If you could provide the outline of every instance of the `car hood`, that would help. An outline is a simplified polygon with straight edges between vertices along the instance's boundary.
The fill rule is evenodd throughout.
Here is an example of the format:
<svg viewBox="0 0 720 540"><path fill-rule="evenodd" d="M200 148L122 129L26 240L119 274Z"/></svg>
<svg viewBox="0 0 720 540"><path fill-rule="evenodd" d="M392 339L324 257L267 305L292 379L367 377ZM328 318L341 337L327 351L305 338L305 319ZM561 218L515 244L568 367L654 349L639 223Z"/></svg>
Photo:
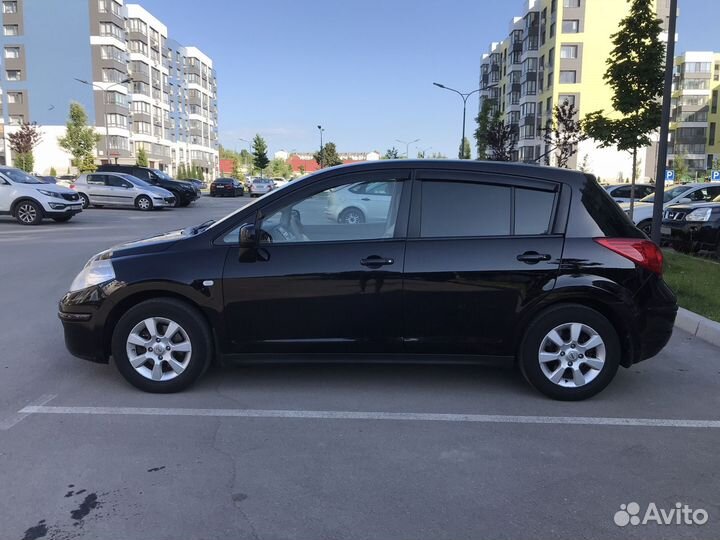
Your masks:
<svg viewBox="0 0 720 540"><path fill-rule="evenodd" d="M49 184L43 183L41 184L19 184L21 185L50 192L53 192L63 194L74 194L77 192L75 191L57 184Z"/></svg>
<svg viewBox="0 0 720 540"><path fill-rule="evenodd" d="M666 210L679 211L689 211L700 208L716 208L720 207L720 202L701 201L699 202L693 203L677 204L668 206Z"/></svg>
<svg viewBox="0 0 720 540"><path fill-rule="evenodd" d="M151 193L164 197L173 197L173 194L169 191L163 188L155 186L146 186L148 187L143 186L142 190L143 189Z"/></svg>
<svg viewBox="0 0 720 540"><path fill-rule="evenodd" d="M141 239L119 244L98 255L99 259L109 259L142 254L160 252L165 250L177 242L188 238L183 229L179 229Z"/></svg>

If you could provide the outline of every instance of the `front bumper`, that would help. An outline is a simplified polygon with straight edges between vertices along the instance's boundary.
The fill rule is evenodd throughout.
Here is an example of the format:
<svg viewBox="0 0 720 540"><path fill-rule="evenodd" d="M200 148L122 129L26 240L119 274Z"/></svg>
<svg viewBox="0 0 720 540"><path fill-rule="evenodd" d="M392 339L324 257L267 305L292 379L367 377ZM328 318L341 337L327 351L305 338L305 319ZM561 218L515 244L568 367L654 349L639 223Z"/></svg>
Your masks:
<svg viewBox="0 0 720 540"><path fill-rule="evenodd" d="M155 198L153 196L152 200L154 207L170 207L174 206L175 202L175 197L171 197Z"/></svg>
<svg viewBox="0 0 720 540"><path fill-rule="evenodd" d="M62 201L56 201L54 200L49 202L43 202L43 212L46 217L59 217L63 216L74 215L82 211L82 202L74 202L70 203Z"/></svg>
<svg viewBox="0 0 720 540"><path fill-rule="evenodd" d="M720 240L720 225L717 221L701 222L683 222L663 220L661 231L663 240L672 244L679 245L691 251L697 251L703 249L713 250L716 249Z"/></svg>

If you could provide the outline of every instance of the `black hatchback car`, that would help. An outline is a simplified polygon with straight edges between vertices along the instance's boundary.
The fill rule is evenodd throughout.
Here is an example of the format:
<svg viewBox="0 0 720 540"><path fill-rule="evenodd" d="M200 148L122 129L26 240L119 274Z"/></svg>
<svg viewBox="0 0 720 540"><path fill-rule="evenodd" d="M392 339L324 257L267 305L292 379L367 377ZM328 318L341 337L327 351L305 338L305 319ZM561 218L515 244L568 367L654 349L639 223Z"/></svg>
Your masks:
<svg viewBox="0 0 720 540"><path fill-rule="evenodd" d="M244 193L244 189L243 185L239 180L232 178L218 178L213 181L210 186L210 197L221 196L228 196L233 197L242 196Z"/></svg>
<svg viewBox="0 0 720 540"><path fill-rule="evenodd" d="M395 358L446 361L483 357L516 359L526 379L546 396L573 401L595 395L611 381L619 366L628 366L657 354L670 338L677 309L675 296L662 279L662 252L638 230L592 176L569 170L493 162L404 160L349 165L326 169L273 192L219 220L114 247L91 258L59 305L67 346L75 356L106 363L111 355L123 376L136 387L151 392L177 392L197 380L211 363L235 360L333 358L364 360ZM325 212L333 193L356 184L383 184L384 201L374 201L374 216L384 211L385 219L349 224ZM360 206L365 190L356 190Z"/></svg>

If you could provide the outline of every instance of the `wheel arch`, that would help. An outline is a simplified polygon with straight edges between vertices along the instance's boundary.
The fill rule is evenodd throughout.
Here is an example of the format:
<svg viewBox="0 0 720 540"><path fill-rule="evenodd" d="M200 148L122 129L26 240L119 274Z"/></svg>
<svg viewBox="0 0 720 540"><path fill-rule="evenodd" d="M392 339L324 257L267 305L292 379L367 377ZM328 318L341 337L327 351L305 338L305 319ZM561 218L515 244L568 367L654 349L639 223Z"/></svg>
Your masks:
<svg viewBox="0 0 720 540"><path fill-rule="evenodd" d="M45 215L45 210L41 202L34 198L30 196L25 195L20 197L13 202L10 211L12 216L15 217L17 208L21 203L26 201L30 201L37 204L40 208L43 215Z"/></svg>
<svg viewBox="0 0 720 540"><path fill-rule="evenodd" d="M622 352L620 363L623 367L630 367L639 356L639 344L635 337L636 333L632 322L632 318L625 307L605 290L599 290L579 289L581 290L560 291L547 297L542 301L526 311L520 319L515 331L516 356L530 324L547 309L565 305L569 306L577 305L593 309L605 317L611 323L617 334Z"/></svg>

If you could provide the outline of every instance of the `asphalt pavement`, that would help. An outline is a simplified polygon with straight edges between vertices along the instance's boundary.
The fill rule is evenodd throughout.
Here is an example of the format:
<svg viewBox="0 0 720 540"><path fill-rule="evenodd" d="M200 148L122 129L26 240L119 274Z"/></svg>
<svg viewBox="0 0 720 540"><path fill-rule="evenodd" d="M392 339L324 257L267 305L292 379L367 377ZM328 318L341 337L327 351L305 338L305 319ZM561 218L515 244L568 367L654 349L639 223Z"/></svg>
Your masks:
<svg viewBox="0 0 720 540"><path fill-rule="evenodd" d="M579 403L554 402L533 391L510 365L268 365L213 369L193 389L174 395L147 395L127 385L112 366L92 364L72 357L65 349L56 303L89 257L111 245L219 217L251 201L247 199L202 199L188 208L145 213L133 210L89 209L65 224L49 222L37 227L24 227L0 217L0 484L0 539L204 540L227 539L519 539L678 538L711 539L720 537L720 474L717 467L720 442L720 350L678 330L660 356L620 372L609 388L591 400ZM632 501L639 504L641 519L650 503L668 512L678 503L707 512L704 525L617 524Z"/></svg>

